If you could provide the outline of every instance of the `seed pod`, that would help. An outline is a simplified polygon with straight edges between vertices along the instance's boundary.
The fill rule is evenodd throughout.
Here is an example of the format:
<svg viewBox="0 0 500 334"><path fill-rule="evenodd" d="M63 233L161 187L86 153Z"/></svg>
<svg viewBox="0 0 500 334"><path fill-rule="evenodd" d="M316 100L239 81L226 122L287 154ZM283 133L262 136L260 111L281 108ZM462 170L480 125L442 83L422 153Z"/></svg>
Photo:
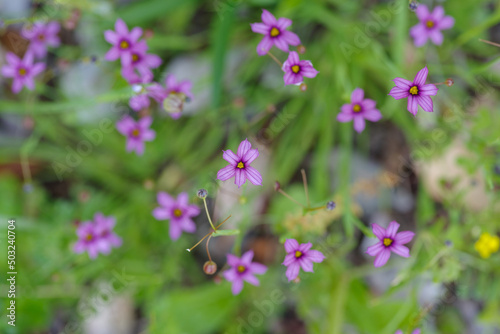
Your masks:
<svg viewBox="0 0 500 334"><path fill-rule="evenodd" d="M447 80L446 78L445 84L449 87L450 87L454 84L454 80L450 78L448 78Z"/></svg>
<svg viewBox="0 0 500 334"><path fill-rule="evenodd" d="M206 261L203 267L203 271L208 275L212 275L216 273L217 269L217 266L215 262L211 261Z"/></svg>
<svg viewBox="0 0 500 334"><path fill-rule="evenodd" d="M304 92L307 90L307 85L305 83L301 83L300 85L300 89L303 93Z"/></svg>
<svg viewBox="0 0 500 334"><path fill-rule="evenodd" d="M275 191L279 191L281 187L279 182L277 181L275 181L274 189Z"/></svg>

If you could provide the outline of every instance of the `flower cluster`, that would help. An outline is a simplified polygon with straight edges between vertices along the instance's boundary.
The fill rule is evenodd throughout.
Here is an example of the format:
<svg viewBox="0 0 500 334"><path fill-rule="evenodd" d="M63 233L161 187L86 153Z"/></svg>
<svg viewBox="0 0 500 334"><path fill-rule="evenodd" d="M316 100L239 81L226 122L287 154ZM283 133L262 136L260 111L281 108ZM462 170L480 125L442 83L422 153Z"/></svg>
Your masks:
<svg viewBox="0 0 500 334"><path fill-rule="evenodd" d="M482 258L489 258L493 253L497 252L500 248L500 238L496 235L492 235L488 233L484 232L485 233L482 233L480 237L474 245L474 247L479 254Z"/></svg>
<svg viewBox="0 0 500 334"><path fill-rule="evenodd" d="M45 23L37 22L28 27L23 27L21 35L30 42L27 50L22 58L12 52L7 52L6 56L7 64L2 67L1 74L5 77L13 79L11 90L15 94L19 93L24 86L30 90L34 90L35 85L34 78L45 70L46 65L42 62L35 63L35 59L40 59L45 57L47 53L47 46L56 47L60 45L60 40L58 36L60 29L59 23L55 21Z"/></svg>
<svg viewBox="0 0 500 334"><path fill-rule="evenodd" d="M282 69L285 73L284 80L285 85L300 85L303 81L303 77L314 78L319 72L315 70L310 61L300 60L297 52L289 50L289 46L300 46L300 38L294 33L286 30L293 22L287 18L281 18L277 19L268 11L264 9L261 16L262 23L252 23L251 28L254 33L265 35L257 47L257 54L261 56L266 54L270 54L274 58L270 53L270 49L274 46L283 51L289 53L287 60L282 65ZM300 49L305 50L302 46Z"/></svg>
<svg viewBox="0 0 500 334"><path fill-rule="evenodd" d="M115 223L115 218L112 216L105 217L102 213L95 213L93 221L87 221L80 223L76 231L78 239L73 248L75 253L81 253L86 251L91 259L95 259L99 253L105 254L106 255L110 253L113 247L120 247L122 243L121 238L116 235L113 231Z"/></svg>

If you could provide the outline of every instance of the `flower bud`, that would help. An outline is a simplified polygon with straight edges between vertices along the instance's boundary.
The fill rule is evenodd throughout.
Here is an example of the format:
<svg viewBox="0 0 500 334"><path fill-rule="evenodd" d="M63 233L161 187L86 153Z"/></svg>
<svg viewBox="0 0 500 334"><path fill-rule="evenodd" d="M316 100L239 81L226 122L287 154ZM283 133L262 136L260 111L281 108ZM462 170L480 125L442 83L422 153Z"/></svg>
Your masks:
<svg viewBox="0 0 500 334"><path fill-rule="evenodd" d="M301 83L300 85L300 89L303 93L304 92L307 90L307 85L305 83Z"/></svg>
<svg viewBox="0 0 500 334"><path fill-rule="evenodd" d="M197 192L197 196L202 199L206 198L208 194L207 190L205 189L199 189Z"/></svg>
<svg viewBox="0 0 500 334"><path fill-rule="evenodd" d="M275 181L274 189L275 191L279 191L281 187L280 183L277 181Z"/></svg>
<svg viewBox="0 0 500 334"><path fill-rule="evenodd" d="M203 267L203 271L208 275L212 275L216 273L217 269L217 266L215 262L211 261L206 261Z"/></svg>
<svg viewBox="0 0 500 334"><path fill-rule="evenodd" d="M411 1L409 4L409 8L412 12L416 11L417 7L418 7L418 3L415 1Z"/></svg>
<svg viewBox="0 0 500 334"><path fill-rule="evenodd" d="M450 87L454 84L454 80L450 78L448 78L447 80L446 78L445 84L449 87Z"/></svg>
<svg viewBox="0 0 500 334"><path fill-rule="evenodd" d="M328 201L330 202L327 202L326 206L326 210L331 211L335 209L336 205L337 204L333 201Z"/></svg>
<svg viewBox="0 0 500 334"><path fill-rule="evenodd" d="M300 54L304 54L306 51L306 49L304 45L298 45L297 48L297 52Z"/></svg>

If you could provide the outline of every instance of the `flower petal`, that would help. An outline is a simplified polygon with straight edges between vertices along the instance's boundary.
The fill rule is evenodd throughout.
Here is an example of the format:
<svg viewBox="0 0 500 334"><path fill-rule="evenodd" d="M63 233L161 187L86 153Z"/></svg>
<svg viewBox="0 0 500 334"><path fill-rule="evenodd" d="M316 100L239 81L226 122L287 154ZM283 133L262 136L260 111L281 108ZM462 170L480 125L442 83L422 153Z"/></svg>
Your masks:
<svg viewBox="0 0 500 334"><path fill-rule="evenodd" d="M262 177L260 173L254 168L250 166L245 167L246 177L252 184L257 185L262 185Z"/></svg>
<svg viewBox="0 0 500 334"><path fill-rule="evenodd" d="M229 165L219 170L217 174L217 179L223 181L225 181L231 178L236 175L235 174L236 169L233 165Z"/></svg>
<svg viewBox="0 0 500 334"><path fill-rule="evenodd" d="M413 83L408 80L402 78L396 77L398 78L394 78L393 80L397 87L398 87L404 90L409 90Z"/></svg>
<svg viewBox="0 0 500 334"><path fill-rule="evenodd" d="M424 111L429 112L433 112L433 102L430 96L418 96L417 101Z"/></svg>
<svg viewBox="0 0 500 334"><path fill-rule="evenodd" d="M298 251L299 243L294 239L286 239L285 243L284 244L285 251L288 253L295 252L297 249Z"/></svg>
<svg viewBox="0 0 500 334"><path fill-rule="evenodd" d="M292 20L291 20L287 18L279 18L277 21L276 25L279 29L283 31L284 30L289 27L292 23Z"/></svg>
<svg viewBox="0 0 500 334"><path fill-rule="evenodd" d="M246 166L252 163L259 155L258 149L249 149L246 154L242 157L242 160Z"/></svg>
<svg viewBox="0 0 500 334"><path fill-rule="evenodd" d="M363 117L361 116L356 116L358 117L354 117L354 128L356 132L360 133L364 130L365 126L365 121Z"/></svg>
<svg viewBox="0 0 500 334"><path fill-rule="evenodd" d="M337 121L342 122L347 122L352 121L353 117L353 115L352 113L348 113L342 112L337 115Z"/></svg>
<svg viewBox="0 0 500 334"><path fill-rule="evenodd" d="M374 266L377 267L381 267L385 265L389 259L391 254L391 253L389 249L384 249L377 255L374 262Z"/></svg>
<svg viewBox="0 0 500 334"><path fill-rule="evenodd" d="M439 29L434 29L429 33L429 37L434 44L437 45L441 45L443 41L444 38L443 35Z"/></svg>
<svg viewBox="0 0 500 334"><path fill-rule="evenodd" d="M382 117L382 116L381 112L377 109L368 109L363 112L362 116L366 119L370 121L375 122L379 121Z"/></svg>
<svg viewBox="0 0 500 334"><path fill-rule="evenodd" d="M386 235L387 234L385 229L379 225L375 223L373 224L372 225L372 230L376 237L380 240L382 240Z"/></svg>
<svg viewBox="0 0 500 334"><path fill-rule="evenodd" d="M323 261L325 258L325 257L322 252L315 250L310 250L306 253L305 257L309 260L313 262L319 263Z"/></svg>
<svg viewBox="0 0 500 334"><path fill-rule="evenodd" d="M241 169L235 168L235 183L238 187L239 189L246 181L246 174L245 170Z"/></svg>
<svg viewBox="0 0 500 334"><path fill-rule="evenodd" d="M277 21L275 17L268 11L264 9L261 16L262 22L266 24L267 25L276 25L277 23Z"/></svg>
<svg viewBox="0 0 500 334"><path fill-rule="evenodd" d="M243 279L249 283L255 286L259 286L260 284L259 280L253 275L252 274L248 274L244 276Z"/></svg>
<svg viewBox="0 0 500 334"><path fill-rule="evenodd" d="M422 95L427 96L433 96L437 94L438 90L438 89L435 85L431 84L427 84L419 87L419 95L422 96Z"/></svg>
<svg viewBox="0 0 500 334"><path fill-rule="evenodd" d="M269 26L263 23L252 23L251 26L251 30L256 33L267 35L269 31Z"/></svg>
<svg viewBox="0 0 500 334"><path fill-rule="evenodd" d="M242 158L251 148L251 143L246 139L240 143L238 148L237 153L238 158Z"/></svg>
<svg viewBox="0 0 500 334"><path fill-rule="evenodd" d="M306 272L313 272L313 265L312 261L311 261L306 258L303 257L299 259L299 263L302 269Z"/></svg>
<svg viewBox="0 0 500 334"><path fill-rule="evenodd" d="M282 264L286 266L288 266L296 261L296 258L294 253L291 253L286 255L284 260Z"/></svg>
<svg viewBox="0 0 500 334"><path fill-rule="evenodd" d="M152 213L153 217L157 220L166 220L171 218L170 211L162 207L158 207L154 209Z"/></svg>
<svg viewBox="0 0 500 334"><path fill-rule="evenodd" d="M233 267L235 267L239 265L241 261L240 262L240 258L232 254L227 254L227 264Z"/></svg>
<svg viewBox="0 0 500 334"><path fill-rule="evenodd" d="M267 267L264 265L260 263L252 262L249 267L249 268L252 273L259 274L263 274L267 271Z"/></svg>
<svg viewBox="0 0 500 334"><path fill-rule="evenodd" d="M364 90L360 88L355 88L357 89L354 89L351 95L351 103L357 104L355 103L361 103L364 98Z"/></svg>
<svg viewBox="0 0 500 334"><path fill-rule="evenodd" d="M402 245L395 244L390 247L390 249L391 251L398 255L406 258L410 257L409 249L406 247Z"/></svg>
<svg viewBox="0 0 500 334"><path fill-rule="evenodd" d="M415 235L415 233L411 231L405 231L397 233L394 239L394 242L401 245L408 243L412 240Z"/></svg>
<svg viewBox="0 0 500 334"><path fill-rule="evenodd" d="M367 254L371 256L375 256L385 249L385 248L382 242L379 242L374 245L368 247L366 251Z"/></svg>
<svg viewBox="0 0 500 334"><path fill-rule="evenodd" d="M442 30L446 30L452 28L454 25L455 21L453 17L449 16L445 16L444 18L437 23L437 28Z"/></svg>
<svg viewBox="0 0 500 334"><path fill-rule="evenodd" d="M243 280L238 278L234 280L233 279L232 286L231 290L234 296L240 293L243 288Z"/></svg>
<svg viewBox="0 0 500 334"><path fill-rule="evenodd" d="M273 45L274 44L272 39L267 36L264 36L257 46L257 54L261 56L264 55L266 55Z"/></svg>
<svg viewBox="0 0 500 334"><path fill-rule="evenodd" d="M182 233L182 230L180 226L177 222L171 221L170 220L169 229L169 235L170 237L173 241L178 240Z"/></svg>
<svg viewBox="0 0 500 334"><path fill-rule="evenodd" d="M415 77L413 83L418 86L424 86L428 75L428 69L429 68L425 67L419 71Z"/></svg>
<svg viewBox="0 0 500 334"><path fill-rule="evenodd" d="M394 239L398 230L400 226L396 221L391 221L386 231L386 237L388 237L392 239Z"/></svg>
<svg viewBox="0 0 500 334"><path fill-rule="evenodd" d="M287 277L289 281L291 281L297 278L299 273L300 267L299 263L293 263L289 265L286 271L286 277Z"/></svg>
<svg viewBox="0 0 500 334"><path fill-rule="evenodd" d="M415 116L417 114L418 110L418 104L417 99L415 96L409 95L408 97L407 110L412 114Z"/></svg>
<svg viewBox="0 0 500 334"><path fill-rule="evenodd" d="M417 8L416 11L416 15L420 21L425 21L429 18L430 14L428 8L425 4L422 4L420 3Z"/></svg>
<svg viewBox="0 0 500 334"><path fill-rule="evenodd" d="M282 31L282 39L288 44L294 46L296 46L300 44L300 39L295 33L288 31Z"/></svg>
<svg viewBox="0 0 500 334"><path fill-rule="evenodd" d="M397 100L405 98L410 96L410 94L408 90L404 90L396 86L392 88L389 94L391 96L395 99Z"/></svg>
<svg viewBox="0 0 500 334"><path fill-rule="evenodd" d="M243 254L241 258L241 262L247 265L248 267L252 262L252 261L254 254L253 250L249 250Z"/></svg>
<svg viewBox="0 0 500 334"><path fill-rule="evenodd" d="M240 159L237 155L236 155L230 150L225 150L227 151L223 151L223 159L230 163L231 165L235 166L239 163Z"/></svg>
<svg viewBox="0 0 500 334"><path fill-rule="evenodd" d="M440 21L444 16L444 8L441 6L436 6L430 15L430 19L436 22Z"/></svg>

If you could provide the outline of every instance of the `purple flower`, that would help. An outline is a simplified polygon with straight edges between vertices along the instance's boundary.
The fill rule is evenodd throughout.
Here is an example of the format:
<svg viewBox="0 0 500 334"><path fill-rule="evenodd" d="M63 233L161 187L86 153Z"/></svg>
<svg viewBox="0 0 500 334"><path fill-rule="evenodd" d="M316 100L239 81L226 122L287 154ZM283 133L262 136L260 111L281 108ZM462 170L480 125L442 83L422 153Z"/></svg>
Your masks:
<svg viewBox="0 0 500 334"><path fill-rule="evenodd" d="M106 217L101 213L96 213L94 216L94 221L82 222L77 228L76 233L79 239L75 244L73 249L75 253L80 253L87 251L91 259L97 258L98 253L109 254L112 248L121 246L122 241L112 230L115 224L115 218L111 216Z"/></svg>
<svg viewBox="0 0 500 334"><path fill-rule="evenodd" d="M354 128L359 134L363 131L365 127L365 119L370 121L375 122L379 121L382 117L382 116L379 110L375 108L376 104L375 100L368 99L364 99L364 92L361 88L356 88L351 95L351 104L344 104L341 108L341 112L337 116L337 120L340 122L348 122L354 120Z"/></svg>
<svg viewBox="0 0 500 334"><path fill-rule="evenodd" d="M289 45L296 46L300 44L300 38L294 33L286 30L293 22L287 18L279 18L278 20L267 10L263 9L261 17L263 23L255 23L251 24L252 31L256 33L263 34L263 38L257 47L257 53L261 56L266 54L271 49L273 45L285 52L289 52Z"/></svg>
<svg viewBox="0 0 500 334"><path fill-rule="evenodd" d="M189 80L180 81L178 82L173 74L168 74L165 81L165 86L155 83L149 88L150 96L156 100L159 104L163 105L164 108L173 119L177 119L181 116L184 103L186 99L192 100L193 96L191 92L192 84Z"/></svg>
<svg viewBox="0 0 500 334"><path fill-rule="evenodd" d="M113 246L114 247L120 247L122 243L121 238L116 235L113 231L115 224L115 218L112 216L106 217L101 213L96 213L94 217L94 223L95 227L94 231L97 236L97 246L100 252L104 254L109 254Z"/></svg>
<svg viewBox="0 0 500 334"><path fill-rule="evenodd" d="M372 246L368 247L366 253L371 256L376 256L374 264L375 267L380 267L386 264L392 252L403 257L407 258L410 256L409 249L403 245L410 242L416 233L410 231L406 231L397 233L400 225L397 222L393 221L388 226L387 230L377 224L372 224L373 233L379 240L379 242Z"/></svg>
<svg viewBox="0 0 500 334"><path fill-rule="evenodd" d="M127 143L126 148L127 152L135 151L137 155L142 155L144 151L144 141L152 141L155 137L155 131L149 128L152 123L152 117L148 116L144 117L137 122L131 117L127 115L117 122L116 127L120 133L127 137Z"/></svg>
<svg viewBox="0 0 500 334"><path fill-rule="evenodd" d="M262 185L262 177L258 171L249 165L260 155L257 149L251 149L251 143L246 139L240 143L236 155L230 150L223 151L223 159L231 164L218 171L217 176L218 180L225 181L235 176L235 184L239 187L245 183L247 178L253 185Z"/></svg>
<svg viewBox="0 0 500 334"><path fill-rule="evenodd" d="M37 22L32 25L29 29L23 29L21 35L30 41L29 48L34 54L38 58L42 58L46 55L47 51L47 46L56 47L60 45L60 40L58 36L57 36L60 30L60 23L53 21L47 23Z"/></svg>
<svg viewBox="0 0 500 334"><path fill-rule="evenodd" d="M443 41L443 37L441 30L450 29L454 24L454 19L450 16L444 16L444 10L442 6L435 7L432 13L429 13L428 7L421 3L416 10L416 14L420 22L410 29L410 34L414 41L415 47L422 47L427 41L430 38L433 43L437 45L441 45Z"/></svg>
<svg viewBox="0 0 500 334"><path fill-rule="evenodd" d="M150 106L150 98L149 100L150 94L149 87L145 87L141 85L134 85L133 84L132 89L136 95L132 96L129 100L129 106L135 111L139 111Z"/></svg>
<svg viewBox="0 0 500 334"><path fill-rule="evenodd" d="M288 267L286 271L286 275L289 281L293 280L298 277L300 268L301 268L306 272L313 272L313 262L319 263L323 261L326 257L319 251L315 250L311 250L312 244L310 243L299 244L295 239L287 239L284 244L285 250L287 254L282 264Z"/></svg>
<svg viewBox="0 0 500 334"><path fill-rule="evenodd" d="M123 76L128 82L132 84L139 83L148 83L152 81L153 77L152 68L156 68L161 65L161 58L156 55L146 53L148 47L145 41L140 41L131 48L131 62L128 64L123 66L121 71Z"/></svg>
<svg viewBox="0 0 500 334"><path fill-rule="evenodd" d="M254 254L253 250L250 250L243 254L241 258L231 254L227 254L227 264L231 266L231 267L223 273L223 275L227 281L232 282L232 292L234 296L240 293L243 287L243 280L255 286L259 286L259 281L253 274L264 274L267 270L266 266L252 261Z"/></svg>
<svg viewBox="0 0 500 334"><path fill-rule="evenodd" d="M285 72L284 77L284 81L285 85L298 84L302 83L304 76L310 78L314 78L319 72L314 69L311 62L307 60L300 61L299 58L298 53L294 51L290 52L287 60L283 64L282 70Z"/></svg>
<svg viewBox="0 0 500 334"><path fill-rule="evenodd" d="M33 63L34 59L34 55L31 51L27 51L22 60L13 53L9 52L6 55L7 64L2 67L1 72L4 77L9 77L13 78L12 88L12 92L16 94L20 92L23 86L25 86L30 90L34 90L34 77L41 73L45 68L45 63Z"/></svg>
<svg viewBox="0 0 500 334"><path fill-rule="evenodd" d="M418 105L420 105L425 112L433 112L433 100L429 97L437 94L438 88L433 84L425 84L426 78L427 80L428 70L426 66L423 69L419 71L412 82L405 79L399 78L392 79L397 86L392 88L389 94L397 100L404 98L408 98L407 110L415 116L418 111Z"/></svg>
<svg viewBox="0 0 500 334"><path fill-rule="evenodd" d="M420 334L421 332L421 330L417 328L418 329L416 329L411 333L414 334ZM394 333L397 334L403 334L402 330L398 330Z"/></svg>
<svg viewBox="0 0 500 334"><path fill-rule="evenodd" d="M121 57L121 62L123 66L127 66L132 63L132 51L135 45L142 34L142 29L138 27L135 27L129 32L128 28L124 21L118 18L115 24L115 31L109 30L105 31L104 35L107 42L113 45L111 48L105 55L105 59L109 61L114 61Z"/></svg>
<svg viewBox="0 0 500 334"><path fill-rule="evenodd" d="M172 198L170 195L164 192L159 192L157 195L157 201L160 206L154 209L152 213L156 220L170 220L169 231L170 238L175 241L179 238L183 231L190 233L194 233L196 230L196 226L190 217L195 217L200 213L200 209L195 205L191 205L187 202L189 201L188 194L184 192L178 195L177 199Z"/></svg>

